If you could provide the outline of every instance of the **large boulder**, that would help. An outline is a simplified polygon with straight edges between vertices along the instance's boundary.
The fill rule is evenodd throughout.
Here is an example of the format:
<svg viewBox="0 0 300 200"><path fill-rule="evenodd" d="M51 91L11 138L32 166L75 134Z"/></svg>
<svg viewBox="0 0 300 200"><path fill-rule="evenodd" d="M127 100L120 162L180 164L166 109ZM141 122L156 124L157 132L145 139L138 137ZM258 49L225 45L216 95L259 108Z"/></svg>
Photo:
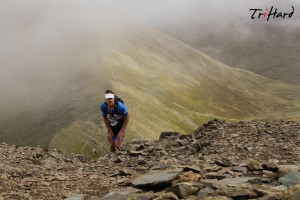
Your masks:
<svg viewBox="0 0 300 200"><path fill-rule="evenodd" d="M163 189L170 186L171 185L171 181L177 177L183 170L182 168L177 168L179 169L158 170L155 170L151 171L147 174L141 176L132 181L131 185L136 188L147 189L149 190L154 189Z"/></svg>
<svg viewBox="0 0 300 200"><path fill-rule="evenodd" d="M290 186L295 185L300 183L300 172L296 171L292 172L291 172L284 176L279 178L279 182L286 186Z"/></svg>

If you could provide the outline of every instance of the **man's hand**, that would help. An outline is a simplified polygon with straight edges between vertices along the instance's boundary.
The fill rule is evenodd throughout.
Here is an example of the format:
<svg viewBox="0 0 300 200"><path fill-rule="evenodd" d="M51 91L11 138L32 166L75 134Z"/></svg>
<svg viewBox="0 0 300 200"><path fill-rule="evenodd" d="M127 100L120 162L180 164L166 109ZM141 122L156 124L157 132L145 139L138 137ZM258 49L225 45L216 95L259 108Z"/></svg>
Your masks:
<svg viewBox="0 0 300 200"><path fill-rule="evenodd" d="M113 131L110 131L109 129L108 134L108 138L109 142L110 142L114 141L112 139L114 136Z"/></svg>

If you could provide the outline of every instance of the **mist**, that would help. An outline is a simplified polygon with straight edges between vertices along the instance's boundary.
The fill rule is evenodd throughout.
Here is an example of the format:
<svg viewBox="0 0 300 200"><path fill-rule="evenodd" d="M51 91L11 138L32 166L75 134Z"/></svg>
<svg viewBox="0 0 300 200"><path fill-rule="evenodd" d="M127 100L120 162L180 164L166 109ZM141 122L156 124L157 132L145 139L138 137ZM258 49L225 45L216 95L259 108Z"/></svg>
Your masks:
<svg viewBox="0 0 300 200"><path fill-rule="evenodd" d="M294 0L250 1L232 0L228 1L218 0L198 0L182 1L184 0L150 1L140 1L136 0L120 1L115 0L107 1L92 0L88 1L78 0L50 1L31 0L23 1L1 0L0 5L0 108L0 112L3 118L12 109L28 107L35 104L43 102L49 104L53 100L57 99L68 88L64 86L70 79L79 55L85 51L91 38L102 40L100 35L114 32L115 27L136 25L151 26L160 30L172 32L188 26L196 26L204 29L199 37L199 33L186 32L188 38L204 37L212 32L220 32L228 30L228 24L237 23L238 30L230 30L242 32L241 34L246 36L252 33L244 24L251 24L249 8L260 8L264 9L268 6L274 5L282 9L290 9L291 5L297 7L292 21L299 20L298 8L300 4ZM109 44L102 44L99 49Z"/></svg>

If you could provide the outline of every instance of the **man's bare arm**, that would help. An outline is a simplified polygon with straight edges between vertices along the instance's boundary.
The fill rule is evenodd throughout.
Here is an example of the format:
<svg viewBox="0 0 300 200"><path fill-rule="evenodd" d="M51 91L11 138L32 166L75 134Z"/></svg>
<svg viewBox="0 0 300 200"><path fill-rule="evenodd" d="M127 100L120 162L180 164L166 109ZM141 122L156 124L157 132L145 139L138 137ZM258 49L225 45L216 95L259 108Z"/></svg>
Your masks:
<svg viewBox="0 0 300 200"><path fill-rule="evenodd" d="M107 117L103 117L103 120L109 132L112 132L112 130L109 124L108 118Z"/></svg>
<svg viewBox="0 0 300 200"><path fill-rule="evenodd" d="M128 113L125 117L124 122L120 131L124 132L126 128L129 121L129 115Z"/></svg>

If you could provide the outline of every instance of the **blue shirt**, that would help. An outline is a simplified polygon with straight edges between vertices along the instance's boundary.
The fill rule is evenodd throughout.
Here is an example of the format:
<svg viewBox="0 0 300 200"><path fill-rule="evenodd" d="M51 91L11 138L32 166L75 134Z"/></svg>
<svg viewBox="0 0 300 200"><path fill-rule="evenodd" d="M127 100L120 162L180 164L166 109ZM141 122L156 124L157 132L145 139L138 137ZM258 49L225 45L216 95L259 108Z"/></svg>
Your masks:
<svg viewBox="0 0 300 200"><path fill-rule="evenodd" d="M102 112L102 116L108 118L111 126L115 126L116 125L124 119L124 117L128 115L128 112L126 107L123 103L119 102L118 103L117 109L115 113L114 109L110 110L107 105L106 109L106 113L105 110L105 102L104 102L100 105L100 109Z"/></svg>

